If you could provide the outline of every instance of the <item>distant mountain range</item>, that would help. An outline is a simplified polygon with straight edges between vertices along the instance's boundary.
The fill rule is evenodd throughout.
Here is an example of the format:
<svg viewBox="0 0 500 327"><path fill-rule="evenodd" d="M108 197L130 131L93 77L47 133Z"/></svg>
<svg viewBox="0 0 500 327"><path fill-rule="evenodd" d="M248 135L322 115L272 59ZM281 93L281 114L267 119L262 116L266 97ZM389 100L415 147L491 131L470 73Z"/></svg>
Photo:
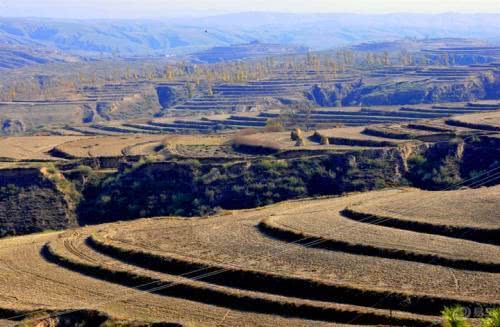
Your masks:
<svg viewBox="0 0 500 327"><path fill-rule="evenodd" d="M500 14L398 14L376 15L346 14L291 14L269 13L241 13L199 18L170 19L160 20L71 20L31 18L0 18L0 44L45 48L82 55L107 55L118 54L123 56L184 54L219 46L247 43L257 40L266 43L306 46L314 50L320 50L365 42L394 40L404 38L440 38L444 37L475 38L500 43Z"/></svg>
<svg viewBox="0 0 500 327"><path fill-rule="evenodd" d="M60 63L65 62L76 62L82 59L76 56L58 51L51 51L46 49L35 47L0 45L0 69L7 69L18 68L29 65L38 64Z"/></svg>
<svg viewBox="0 0 500 327"><path fill-rule="evenodd" d="M190 59L194 62L211 63L254 58L270 56L275 56L291 54L303 54L308 52L310 48L300 46L276 44L262 43L254 40L253 42L229 46L220 46L211 48L203 51L197 52L188 57Z"/></svg>

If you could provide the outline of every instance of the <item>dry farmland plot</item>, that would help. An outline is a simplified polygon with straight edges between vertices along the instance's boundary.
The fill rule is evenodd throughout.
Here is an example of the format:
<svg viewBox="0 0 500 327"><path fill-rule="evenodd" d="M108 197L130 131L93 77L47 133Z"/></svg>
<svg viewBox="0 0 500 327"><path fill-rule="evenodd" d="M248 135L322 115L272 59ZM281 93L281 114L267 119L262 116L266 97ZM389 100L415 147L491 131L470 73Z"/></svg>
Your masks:
<svg viewBox="0 0 500 327"><path fill-rule="evenodd" d="M338 128L326 130L321 130L317 132L320 134L328 138L331 144L349 145L374 146L397 146L398 144L407 142L409 141L401 140L390 139L383 137L368 135L362 133L365 128L363 127L349 127L347 128Z"/></svg>
<svg viewBox="0 0 500 327"><path fill-rule="evenodd" d="M293 326L304 326L305 322L300 320L279 318L280 317L235 311L228 312L226 308L203 304L187 300L150 294L85 276L68 270L46 261L39 253L46 242L64 243L75 257L79 252L82 244L72 245L86 233L90 233L96 229L87 229L75 234L71 232L67 234L53 233L0 240L0 256L2 263L0 270L1 281L0 288L0 307L18 310L31 311L40 309L49 310L57 310L87 308L91 309L95 308L117 318L150 321L170 321L179 322L188 326L246 326L250 325L263 326L288 325ZM308 321L307 325L320 326L325 324Z"/></svg>
<svg viewBox="0 0 500 327"><path fill-rule="evenodd" d="M288 150L313 150L336 151L349 151L355 149L368 149L374 144L379 145L382 141L384 146L396 146L398 142L403 143L403 140L396 140L361 134L364 128L360 127L350 127L348 128L338 128L326 130L319 130L318 133L327 136L331 139L333 135L341 141L325 145L320 145L320 141L312 138L314 132L303 132L304 138L304 145L296 146L296 141L291 140L290 132L257 133L249 135L239 136L235 136L234 143L254 147L260 147L283 151ZM342 140L348 140L343 143Z"/></svg>
<svg viewBox="0 0 500 327"><path fill-rule="evenodd" d="M182 157L204 158L208 158L212 157L216 158L221 157L227 158L238 157L238 154L234 153L230 147L230 135L206 135L202 136L196 135L175 135L170 136L163 136L162 143L168 153Z"/></svg>
<svg viewBox="0 0 500 327"><path fill-rule="evenodd" d="M78 136L28 136L24 137L0 137L0 157L18 160L51 160L55 159L50 155L46 153L52 149L65 143L78 140L83 141L88 137Z"/></svg>
<svg viewBox="0 0 500 327"><path fill-rule="evenodd" d="M451 119L447 120L448 125L470 128L482 130L493 131L500 131L500 111L493 111L495 112L476 114L466 115L454 117Z"/></svg>
<svg viewBox="0 0 500 327"><path fill-rule="evenodd" d="M258 209L226 212L214 217L193 219L171 218L147 219L89 227L63 232L4 239L0 241L0 260L5 264L0 267L0 307L21 310L40 309L93 308L93 304L104 302L98 309L117 317L147 320L177 321L199 325L314 325L313 321L345 323L408 325L430 325L443 306L458 303L469 305L481 304L485 305L500 304L499 250L497 246L415 231L378 226L343 216L342 209L398 197L408 193L423 199L426 195L412 189L395 189L340 197L286 202ZM454 200L440 201L465 211L470 207L477 209L477 215L483 216L495 208L495 203L480 209L477 201L493 199L495 188L471 198L467 193L460 194L461 206ZM129 288L146 283L171 286L157 289L155 295L142 293ZM309 240L323 240L327 248L308 247L306 242L289 243L305 237ZM456 193L441 193L440 198L457 197ZM490 225L491 221L481 219L482 223ZM460 266L460 262L468 262L469 266ZM463 215L464 222L471 216Z"/></svg>
<svg viewBox="0 0 500 327"><path fill-rule="evenodd" d="M175 150L171 152L183 157L194 158L219 158L234 159L243 157L243 155L238 153L234 151L232 145L176 145Z"/></svg>
<svg viewBox="0 0 500 327"><path fill-rule="evenodd" d="M159 145L161 140L165 137L160 136L144 135L133 135L129 136L113 136L91 137L77 140L74 142L68 142L56 147L58 151L71 157L77 157L81 158L90 157L98 157L130 155L146 155L154 152L154 145Z"/></svg>
<svg viewBox="0 0 500 327"><path fill-rule="evenodd" d="M373 201L366 201L351 207L354 210L380 216L390 216L399 219L439 225L500 229L500 187L485 187L477 189L468 189L456 191L429 192L416 189L406 189L386 198ZM464 210L464 203L468 205L468 210ZM438 206L433 205L437 200L435 199L439 199Z"/></svg>
<svg viewBox="0 0 500 327"><path fill-rule="evenodd" d="M378 225L381 220L376 217L364 216L358 221L346 219L342 211L347 204L340 199L331 202L331 206L324 210L318 205L308 213L300 214L300 211L273 216L265 220L262 224L265 231L273 235L281 231L291 234L302 235L326 240L324 247L351 253L362 253L375 256L400 259L466 269L495 272L500 271L500 252L497 246L466 241L459 239L384 227ZM376 194L381 198L392 197L395 191L386 191L377 193L359 195L350 197L350 203L363 202L367 199L377 202Z"/></svg>
<svg viewBox="0 0 500 327"><path fill-rule="evenodd" d="M438 265L395 260L344 252L334 252L317 249L311 250L304 249L300 246L284 244L262 234L257 228L260 221L269 217L279 218L280 213L284 217L308 217L301 220L309 221L307 227L316 225L315 217L320 216L317 210L336 213L361 198L356 197L306 202L290 202L255 211L241 212L214 218L193 221L173 220L146 221L138 223L141 227L132 227L133 223L108 232L113 240L164 253L173 253L212 262L240 265L250 269L261 269L280 274L293 274L299 276L360 286L367 284L375 288L402 289L413 292L425 292L431 294L446 294L450 296L468 296L496 301L498 292L498 274L465 271L456 269L452 270ZM371 230L369 226L359 224L357 228L353 226L343 237L353 236L353 242L374 242L377 247L406 247L409 252L431 253L437 251L436 255L472 258L466 251L452 249L455 239L447 238L439 238L427 246L410 241L402 244L384 243L375 236L365 241L362 236ZM496 247L470 243L467 249L474 249L478 254L483 248L496 254ZM398 235L400 231L380 227L379 236ZM278 249L289 249L286 253L272 253ZM343 228L354 224L346 218ZM438 250L439 245L446 246L443 250ZM429 239L426 235L421 235L422 239ZM319 228L325 230L326 223Z"/></svg>

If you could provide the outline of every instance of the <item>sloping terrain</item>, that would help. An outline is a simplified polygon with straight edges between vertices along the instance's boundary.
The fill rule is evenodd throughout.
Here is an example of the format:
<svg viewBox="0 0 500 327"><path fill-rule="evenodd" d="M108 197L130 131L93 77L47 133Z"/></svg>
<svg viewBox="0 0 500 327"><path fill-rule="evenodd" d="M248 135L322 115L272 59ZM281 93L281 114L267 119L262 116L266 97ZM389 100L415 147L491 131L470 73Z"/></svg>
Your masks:
<svg viewBox="0 0 500 327"><path fill-rule="evenodd" d="M457 117L447 120L447 124L454 126L463 127L488 131L500 131L500 111L496 111L486 114L467 115Z"/></svg>
<svg viewBox="0 0 500 327"><path fill-rule="evenodd" d="M87 137L81 136L29 136L25 137L1 137L0 142L1 152L0 157L6 160L21 161L23 160L30 161L41 160L39 161L50 160L55 160L55 158L48 154L49 151L58 146L67 142L78 140L83 140Z"/></svg>
<svg viewBox="0 0 500 327"><path fill-rule="evenodd" d="M70 199L55 183L44 175L43 171L39 168L24 169L22 168L13 168L9 169L0 169L0 236L10 235L25 234L50 230L58 230L76 226L77 222Z"/></svg>
<svg viewBox="0 0 500 327"><path fill-rule="evenodd" d="M1 317L5 319L11 318L19 321L41 312L51 311L57 314L82 308L95 309L105 312L116 318L127 320L141 320L151 322L176 322L186 326L199 325L212 326L221 325L234 326L257 325L268 326L280 324L295 326L304 326L304 321L234 311L229 311L225 308L202 304L186 300L146 293L140 290L142 288L133 289L85 276L78 273L73 273L61 267L47 262L39 253L46 242L58 240L61 233L48 233L46 234L15 238L3 239L0 251L3 263L0 268L0 274L5 282L0 284L2 296L0 307L11 310ZM153 289L162 284L143 285L143 289ZM320 326L325 324L306 322ZM140 286L140 281L133 286ZM71 244L66 242L70 248Z"/></svg>
<svg viewBox="0 0 500 327"><path fill-rule="evenodd" d="M436 15L416 14L381 15L343 14L304 14L258 13L253 12L179 19L171 19L167 21L153 20L84 20L63 20L3 18L0 25L0 40L2 44L45 45L62 50L96 55L118 53L126 56L173 53L180 53L217 46L225 46L257 40L264 42L288 44L300 44L316 49L327 49L340 45L351 45L357 43L384 40L395 40L407 37L412 38L433 38L460 37L493 39L498 38L498 15L453 14L449 13ZM37 12L25 16L38 16ZM79 18L82 12L77 12Z"/></svg>
<svg viewBox="0 0 500 327"><path fill-rule="evenodd" d="M190 55L194 59L202 62L213 63L223 61L228 61L274 56L305 53L309 50L305 47L293 46L286 46L278 44L266 44L255 41L247 44L235 45L227 47L216 47Z"/></svg>
<svg viewBox="0 0 500 327"><path fill-rule="evenodd" d="M342 215L343 210L350 206L386 202L411 194L417 200L406 208L418 214L422 201L439 203L444 211L449 204L466 221L470 208L481 217L498 208L482 208L477 201L494 197L497 187L483 190L468 201L468 190L442 192L428 201L429 194L411 189L396 189L341 197L287 202L258 209L225 212L214 217L197 219L159 218L89 227L66 232L5 239L1 241L0 256L3 262L0 307L17 310L80 308L95 309L123 319L131 318L149 321L174 321L182 324L213 325L320 325L324 322L373 325L377 324L429 326L439 322L439 313L443 306L459 303L467 306L484 305L499 305L499 269L494 263L499 247L466 241L457 246L455 237L433 235L428 233L380 226L374 221L354 221ZM453 266L461 260L468 260L469 266ZM415 260L415 254L425 254L426 260ZM457 198L462 199L460 206L452 202ZM490 271L478 268L487 264ZM392 242L396 236L401 242Z"/></svg>
<svg viewBox="0 0 500 327"><path fill-rule="evenodd" d="M498 88L500 77L494 58L480 63L455 63L443 54L438 56L425 51L425 45L435 50L441 44L457 45L462 42L463 48L490 57L496 48L466 41L433 41L417 43L422 47L412 51L403 63L398 53L354 52L348 49L326 52L301 54L300 47L255 42L215 49L206 56L241 56L246 58L211 64L201 64L183 61L179 58L121 59L103 59L77 64L53 64L46 66L53 74L48 74L38 67L15 71L2 77L0 93L0 127L3 134L51 133L102 135L134 133L160 134L165 133L208 133L234 129L265 127L270 120L283 120L286 125L322 128L408 121L492 110L493 103L489 106L481 105L499 97ZM278 52L273 57L264 57L270 52Z"/></svg>
<svg viewBox="0 0 500 327"><path fill-rule="evenodd" d="M79 57L68 54L58 52L51 50L43 50L45 49L17 46L8 46L3 43L0 47L0 69L13 69L27 66L43 64L54 63L76 62L80 60Z"/></svg>

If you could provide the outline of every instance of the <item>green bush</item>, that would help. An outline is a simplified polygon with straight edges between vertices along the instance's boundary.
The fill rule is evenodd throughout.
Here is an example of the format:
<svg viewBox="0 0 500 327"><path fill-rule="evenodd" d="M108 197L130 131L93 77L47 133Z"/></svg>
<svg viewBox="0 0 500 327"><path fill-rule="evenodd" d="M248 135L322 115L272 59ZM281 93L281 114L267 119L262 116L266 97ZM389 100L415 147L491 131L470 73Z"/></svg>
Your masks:
<svg viewBox="0 0 500 327"><path fill-rule="evenodd" d="M197 161L189 161L146 164L109 176L93 179L87 185L84 192L84 200L79 207L79 214L83 223L91 224L104 222L117 217L121 219L133 219L138 217L175 215L192 216L212 214L217 208L232 209L252 208L280 201L301 197L334 194L378 188L395 185L402 178L393 174L394 166L385 155L378 157L361 153L352 153L348 158L343 154L333 154L329 156L300 158L288 161L280 159L266 158L255 162L227 164L201 164Z"/></svg>
<svg viewBox="0 0 500 327"><path fill-rule="evenodd" d="M481 319L481 327L500 327L500 307L499 307L492 309L488 310L488 313L486 317Z"/></svg>
<svg viewBox="0 0 500 327"><path fill-rule="evenodd" d="M447 189L462 182L462 179L460 169L460 160L453 152L449 152L448 149L435 149L431 148L425 157L421 155L415 155L408 160L409 170L407 178L413 185L424 189L437 190Z"/></svg>
<svg viewBox="0 0 500 327"><path fill-rule="evenodd" d="M470 325L465 316L465 309L459 305L452 307L445 307L442 313L442 318L443 322L442 323L443 327L469 327Z"/></svg>

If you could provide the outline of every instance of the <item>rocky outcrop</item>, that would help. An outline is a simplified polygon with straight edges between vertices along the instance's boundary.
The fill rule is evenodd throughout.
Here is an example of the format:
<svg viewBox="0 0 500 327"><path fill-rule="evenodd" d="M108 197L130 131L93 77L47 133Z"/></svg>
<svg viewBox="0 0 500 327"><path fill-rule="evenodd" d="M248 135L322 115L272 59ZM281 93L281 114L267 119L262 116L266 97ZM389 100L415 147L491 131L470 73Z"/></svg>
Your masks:
<svg viewBox="0 0 500 327"><path fill-rule="evenodd" d="M68 228L77 224L75 215L64 194L36 168L18 168L14 169L6 169L0 170L0 236L25 234L47 230L56 230Z"/></svg>

